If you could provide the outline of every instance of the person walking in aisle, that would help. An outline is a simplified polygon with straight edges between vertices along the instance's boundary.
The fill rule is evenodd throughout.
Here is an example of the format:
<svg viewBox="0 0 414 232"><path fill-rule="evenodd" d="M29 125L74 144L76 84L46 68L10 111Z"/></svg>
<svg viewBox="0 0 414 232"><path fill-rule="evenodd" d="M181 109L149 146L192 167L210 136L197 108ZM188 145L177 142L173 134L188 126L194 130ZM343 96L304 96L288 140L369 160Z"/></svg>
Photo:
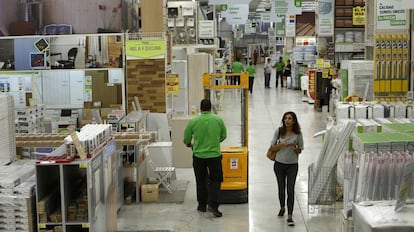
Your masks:
<svg viewBox="0 0 414 232"><path fill-rule="evenodd" d="M304 144L300 126L297 120L297 116L294 112L291 111L284 113L281 123L282 124L279 128L275 130L271 145L269 149L277 153L274 164L274 172L276 176L278 187L278 193L280 208L278 215L280 217L284 217L285 209L286 189L287 191L287 203L288 213L287 222L289 226L294 226L294 222L292 217L294 205L294 196L295 184L298 171L298 157L304 148Z"/></svg>
<svg viewBox="0 0 414 232"><path fill-rule="evenodd" d="M223 119L219 116L211 113L211 102L207 99L203 99L200 104L201 114L191 119L184 130L184 143L187 147L191 147L193 151L193 166L196 182L196 188L198 205L197 210L201 212L209 211L216 217L222 217L222 212L219 211L220 193L220 187L223 180L222 160L222 156L220 148L220 143L226 139L227 135L227 131Z"/></svg>
<svg viewBox="0 0 414 232"><path fill-rule="evenodd" d="M254 50L253 54L253 58L254 64L255 66L257 64L258 54L257 50Z"/></svg>
<svg viewBox="0 0 414 232"><path fill-rule="evenodd" d="M240 62L240 58L238 58L234 63L233 61L232 68L232 73L239 74L243 72L244 72L244 67L242 63ZM231 85L239 85L240 83L240 75L236 75L232 77L231 81Z"/></svg>
<svg viewBox="0 0 414 232"><path fill-rule="evenodd" d="M276 69L276 89L278 86L278 81L280 78L281 84L282 89L283 87L283 76L284 64L283 59L281 56L278 61L275 63L273 67Z"/></svg>
<svg viewBox="0 0 414 232"><path fill-rule="evenodd" d="M272 69L271 60L271 58L267 58L267 59L264 65L264 70L265 88L270 88L270 81Z"/></svg>
<svg viewBox="0 0 414 232"><path fill-rule="evenodd" d="M252 94L254 81L255 75L256 70L251 61L250 61L249 65L246 69L247 73L248 71L249 79L249 90L250 94Z"/></svg>
<svg viewBox="0 0 414 232"><path fill-rule="evenodd" d="M292 83L293 79L291 75L291 67L290 58L289 60L288 58L287 63L284 69L284 74L283 74L286 79L287 80L288 80L289 76L290 78L290 82L292 87ZM289 87L287 85L287 81L286 84L285 87Z"/></svg>

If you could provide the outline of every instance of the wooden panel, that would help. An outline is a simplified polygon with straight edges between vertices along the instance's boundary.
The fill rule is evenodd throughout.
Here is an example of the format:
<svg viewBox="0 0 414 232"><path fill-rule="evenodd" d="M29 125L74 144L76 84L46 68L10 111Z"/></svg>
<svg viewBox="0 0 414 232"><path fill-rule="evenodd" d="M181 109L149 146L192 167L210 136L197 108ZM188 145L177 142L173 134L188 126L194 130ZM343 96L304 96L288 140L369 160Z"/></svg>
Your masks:
<svg viewBox="0 0 414 232"><path fill-rule="evenodd" d="M142 28L142 32L163 32L166 30L165 25L166 27L165 8L164 0L142 0L141 3L141 14Z"/></svg>
<svg viewBox="0 0 414 232"><path fill-rule="evenodd" d="M131 103L136 95L139 99L140 105L143 110L149 110L150 112L165 113L166 111L165 80L165 59L154 59L152 60L131 60L127 61L127 71L126 75L127 83L127 88L128 112L132 110Z"/></svg>
<svg viewBox="0 0 414 232"><path fill-rule="evenodd" d="M194 53L189 55L187 60L188 64L188 97L189 101L188 108L189 106L188 112L192 112L192 109L199 110L200 103L204 96L203 84L202 81L204 73L209 73L209 54L205 53Z"/></svg>

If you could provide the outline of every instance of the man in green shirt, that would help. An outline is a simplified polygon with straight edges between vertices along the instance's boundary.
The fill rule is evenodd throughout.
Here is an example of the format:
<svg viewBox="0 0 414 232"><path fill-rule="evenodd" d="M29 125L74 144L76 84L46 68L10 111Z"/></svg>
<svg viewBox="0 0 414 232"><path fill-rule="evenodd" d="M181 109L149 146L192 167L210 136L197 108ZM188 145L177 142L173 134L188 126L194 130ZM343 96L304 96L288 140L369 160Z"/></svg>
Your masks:
<svg viewBox="0 0 414 232"><path fill-rule="evenodd" d="M249 91L251 95L252 93L253 88L255 73L255 68L250 60L249 66L246 69L247 73L248 71L249 79Z"/></svg>
<svg viewBox="0 0 414 232"><path fill-rule="evenodd" d="M241 64L240 59L237 59L232 65L232 73L239 74L243 72L244 72L244 67L242 63ZM231 85L240 85L240 75L236 75L232 77L231 81Z"/></svg>
<svg viewBox="0 0 414 232"><path fill-rule="evenodd" d="M191 119L184 130L184 143L188 147L192 147L193 153L193 167L195 175L198 206L197 210L201 212L206 212L208 204L208 209L216 217L221 217L222 213L218 210L220 198L220 187L223 180L222 159L220 143L226 139L227 133L223 119L219 116L211 113L211 102L207 99L203 99L200 104L201 114Z"/></svg>
<svg viewBox="0 0 414 232"><path fill-rule="evenodd" d="M283 89L283 79L284 65L285 67L283 60L283 59L281 56L278 61L275 63L274 67L276 70L276 89L278 86L278 81L280 77L281 86Z"/></svg>

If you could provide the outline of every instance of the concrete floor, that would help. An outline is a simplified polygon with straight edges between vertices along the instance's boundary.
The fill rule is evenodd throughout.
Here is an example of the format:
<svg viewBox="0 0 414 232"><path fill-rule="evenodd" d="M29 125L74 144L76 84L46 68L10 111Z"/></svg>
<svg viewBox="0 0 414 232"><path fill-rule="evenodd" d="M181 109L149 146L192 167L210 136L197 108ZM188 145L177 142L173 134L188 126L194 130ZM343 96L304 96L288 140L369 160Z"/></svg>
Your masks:
<svg viewBox="0 0 414 232"><path fill-rule="evenodd" d="M187 190L184 203L180 204L168 204L146 203L123 206L118 214L118 231L140 231L219 232L239 232L244 231L259 232L263 231L332 232L341 231L340 218L340 201L335 206L311 207L312 212L308 212L307 196L308 190L308 165L316 161L322 146L322 141L320 137L314 139L313 135L326 128L326 120L323 114L314 110L314 106L302 101L301 91L284 88L275 88L275 73L272 74L271 89L264 89L263 66L258 64L253 93L249 97L249 202L245 204L224 204L219 207L223 214L223 218L215 218L209 213L199 213L196 209L197 205L193 170L189 168L178 168L177 173L177 179L190 180ZM273 163L266 158L265 154L273 135L274 129L280 125L282 116L285 111L293 111L297 114L304 138L305 147L299 159L299 171L296 186L295 206L293 216L295 227L288 227L286 221L286 213L284 218L276 217L279 210L276 180L273 170ZM240 130L237 125L237 120L228 120L239 117L238 109L240 93L234 91L225 93L225 111L221 113L228 127L229 137L224 145L237 143L237 136Z"/></svg>

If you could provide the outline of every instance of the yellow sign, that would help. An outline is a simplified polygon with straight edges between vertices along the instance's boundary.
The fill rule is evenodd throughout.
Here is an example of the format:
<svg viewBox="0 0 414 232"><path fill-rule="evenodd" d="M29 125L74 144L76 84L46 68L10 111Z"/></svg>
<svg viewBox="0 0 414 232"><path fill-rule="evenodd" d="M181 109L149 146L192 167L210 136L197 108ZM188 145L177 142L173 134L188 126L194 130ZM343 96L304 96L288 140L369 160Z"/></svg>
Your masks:
<svg viewBox="0 0 414 232"><path fill-rule="evenodd" d="M166 78L166 93L168 94L179 93L179 79L178 74L168 74Z"/></svg>
<svg viewBox="0 0 414 232"><path fill-rule="evenodd" d="M129 40L131 41L126 41L126 55L128 56L145 59L150 58L157 58L164 57L164 55L166 51L166 42L163 40Z"/></svg>
<svg viewBox="0 0 414 232"><path fill-rule="evenodd" d="M357 6L353 8L353 25L365 25L366 21L366 16L365 7Z"/></svg>
<svg viewBox="0 0 414 232"><path fill-rule="evenodd" d="M317 67L318 69L322 69L324 66L324 60L322 59L317 59L316 61Z"/></svg>

